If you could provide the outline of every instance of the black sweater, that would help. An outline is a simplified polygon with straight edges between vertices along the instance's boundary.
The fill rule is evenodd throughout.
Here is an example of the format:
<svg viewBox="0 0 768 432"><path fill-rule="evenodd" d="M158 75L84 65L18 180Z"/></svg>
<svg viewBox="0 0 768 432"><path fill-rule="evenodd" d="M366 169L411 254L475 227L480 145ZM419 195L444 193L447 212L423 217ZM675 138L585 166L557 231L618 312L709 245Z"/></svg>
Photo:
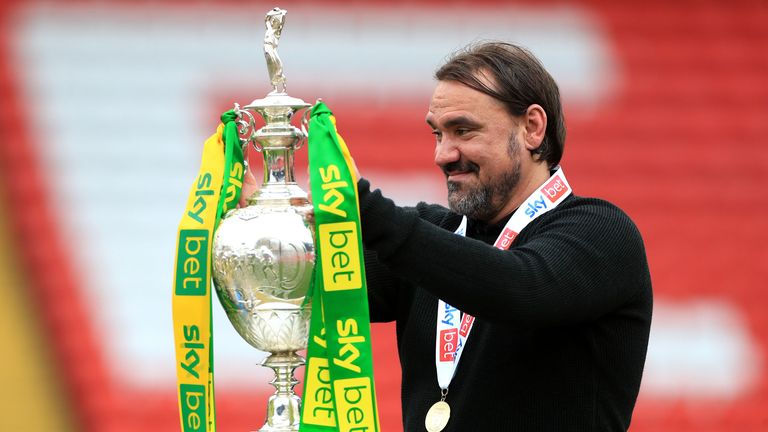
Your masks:
<svg viewBox="0 0 768 432"><path fill-rule="evenodd" d="M466 238L453 234L462 217L441 206L420 204L413 208L399 208L362 178L359 183L361 216L372 322L396 321L399 356L402 370L402 406L405 431L423 431L427 409L441 397L434 366L437 298L477 317L447 395L452 415L445 431L627 431L638 392L647 349L652 309L651 282L642 239L634 224L621 210L606 201L570 196L555 209L534 220L520 233L508 251L491 246L506 222L490 226L470 220Z"/></svg>

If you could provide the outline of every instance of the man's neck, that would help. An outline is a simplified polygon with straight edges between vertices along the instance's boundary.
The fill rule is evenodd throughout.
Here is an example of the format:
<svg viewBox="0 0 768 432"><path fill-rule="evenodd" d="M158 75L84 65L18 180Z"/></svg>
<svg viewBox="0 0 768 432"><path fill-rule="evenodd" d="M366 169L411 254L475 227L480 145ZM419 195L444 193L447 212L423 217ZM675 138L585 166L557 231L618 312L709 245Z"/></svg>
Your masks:
<svg viewBox="0 0 768 432"><path fill-rule="evenodd" d="M504 207L493 218L488 221L488 224L496 224L521 206L525 200L539 188L550 176L550 172L545 162L532 166L528 174L521 179L512 196Z"/></svg>

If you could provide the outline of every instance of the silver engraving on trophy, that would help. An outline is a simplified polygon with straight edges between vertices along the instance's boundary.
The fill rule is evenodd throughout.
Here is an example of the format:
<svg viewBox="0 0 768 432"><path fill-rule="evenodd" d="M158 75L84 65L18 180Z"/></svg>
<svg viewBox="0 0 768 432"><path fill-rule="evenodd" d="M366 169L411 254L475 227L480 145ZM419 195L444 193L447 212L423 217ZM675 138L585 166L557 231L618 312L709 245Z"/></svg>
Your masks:
<svg viewBox="0 0 768 432"><path fill-rule="evenodd" d="M299 148L306 137L306 116L310 105L285 93L285 78L281 61L277 53L277 44L283 28L286 10L275 8L266 15L265 56L273 89L264 99L258 99L243 107L235 105L243 148L251 145L264 156L264 177L262 187L247 199L247 206L228 212L223 218L215 234L213 246L213 277L217 295L233 326L246 341L257 349L270 353L262 364L275 370L275 379L271 382L277 390L268 401L266 422L260 432L299 431L300 400L292 388L299 382L293 377L294 369L304 364L304 360L295 352L307 348L310 312L307 295L313 273L315 257L312 226L307 219L312 207L305 192L296 184L293 171L294 151ZM300 129L291 124L292 116L305 109ZM257 128L257 116L264 120L265 126Z"/></svg>

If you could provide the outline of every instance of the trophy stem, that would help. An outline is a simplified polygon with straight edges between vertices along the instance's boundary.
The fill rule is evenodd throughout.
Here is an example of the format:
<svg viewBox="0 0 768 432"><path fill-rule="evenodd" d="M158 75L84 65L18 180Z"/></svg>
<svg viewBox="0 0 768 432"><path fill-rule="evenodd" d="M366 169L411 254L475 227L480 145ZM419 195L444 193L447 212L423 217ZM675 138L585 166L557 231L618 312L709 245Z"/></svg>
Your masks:
<svg viewBox="0 0 768 432"><path fill-rule="evenodd" d="M266 423L258 432L295 432L299 430L300 420L300 399L292 389L298 382L294 376L294 372L297 367L304 365L304 359L292 351L282 353L272 353L263 361L262 365L271 368L275 373L275 377L271 383L276 388L276 392L270 397L268 402Z"/></svg>
<svg viewBox="0 0 768 432"><path fill-rule="evenodd" d="M275 184L295 183L293 166L294 158L293 148L281 147L279 148L265 148L263 152L264 160L264 179L262 187Z"/></svg>

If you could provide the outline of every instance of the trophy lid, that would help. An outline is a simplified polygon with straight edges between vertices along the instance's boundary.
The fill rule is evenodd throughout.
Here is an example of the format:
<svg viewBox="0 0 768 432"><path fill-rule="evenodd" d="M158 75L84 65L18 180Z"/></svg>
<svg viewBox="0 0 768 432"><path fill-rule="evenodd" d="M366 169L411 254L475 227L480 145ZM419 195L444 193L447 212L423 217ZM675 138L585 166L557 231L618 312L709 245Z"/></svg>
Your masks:
<svg viewBox="0 0 768 432"><path fill-rule="evenodd" d="M276 93L272 92L264 98L254 100L249 104L243 107L243 109L252 110L259 113L264 120L267 126L274 125L286 125L297 111L312 106L301 99L292 97L284 93Z"/></svg>
<svg viewBox="0 0 768 432"><path fill-rule="evenodd" d="M253 100L251 103L243 107L246 109L252 109L260 111L260 108L291 108L292 111L296 111L300 109L308 107L312 105L300 99L290 96L285 93L276 93L272 92L263 98Z"/></svg>

